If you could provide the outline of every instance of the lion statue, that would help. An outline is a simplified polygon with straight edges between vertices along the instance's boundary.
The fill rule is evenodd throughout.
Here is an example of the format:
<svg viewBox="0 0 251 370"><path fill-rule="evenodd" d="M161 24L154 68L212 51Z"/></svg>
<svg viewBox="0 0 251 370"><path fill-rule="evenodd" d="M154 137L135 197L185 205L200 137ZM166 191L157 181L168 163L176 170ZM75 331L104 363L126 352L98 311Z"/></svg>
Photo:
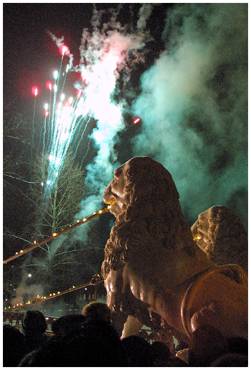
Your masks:
<svg viewBox="0 0 251 370"><path fill-rule="evenodd" d="M199 215L197 219L191 227L192 234L195 241L199 248L204 251L209 258L217 264L235 263L241 265L247 272L248 268L248 240L246 231L240 220L231 210L224 206L216 205L218 206L213 206L201 213Z"/></svg>
<svg viewBox="0 0 251 370"><path fill-rule="evenodd" d="M209 324L217 328L227 337L238 336L247 338L247 277L245 272L240 266L232 264L218 266L210 259L204 251L198 247L193 239L192 233L183 216L179 201L179 195L171 175L161 164L148 157L134 157L115 170L113 179L106 189L104 195L104 202L110 205L110 210L116 219L105 247L104 258L101 269L107 294L107 304L114 311L122 311L127 318L124 327L123 337L131 334L130 326L136 324L141 325L152 318L178 338L183 339L189 342L192 332L201 326Z"/></svg>

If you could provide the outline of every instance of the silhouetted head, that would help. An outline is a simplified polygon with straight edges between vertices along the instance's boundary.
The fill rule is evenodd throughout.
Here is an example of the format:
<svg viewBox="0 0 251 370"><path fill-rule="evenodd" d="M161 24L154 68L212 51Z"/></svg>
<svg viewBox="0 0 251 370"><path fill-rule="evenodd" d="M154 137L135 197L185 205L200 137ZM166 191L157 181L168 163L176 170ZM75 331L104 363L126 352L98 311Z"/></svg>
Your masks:
<svg viewBox="0 0 251 370"><path fill-rule="evenodd" d="M81 330L82 326L85 321L85 317L83 315L79 314L69 314L71 315L66 315L59 318L53 322L51 328L55 335L64 336L75 332Z"/></svg>
<svg viewBox="0 0 251 370"><path fill-rule="evenodd" d="M28 310L25 314L23 318L22 325L25 334L29 333L40 334L44 333L46 331L47 325L46 320L42 312L34 310Z"/></svg>
<svg viewBox="0 0 251 370"><path fill-rule="evenodd" d="M85 305L82 310L82 314L86 319L91 320L102 320L107 322L111 322L111 312L107 304L99 302L94 301L87 304Z"/></svg>

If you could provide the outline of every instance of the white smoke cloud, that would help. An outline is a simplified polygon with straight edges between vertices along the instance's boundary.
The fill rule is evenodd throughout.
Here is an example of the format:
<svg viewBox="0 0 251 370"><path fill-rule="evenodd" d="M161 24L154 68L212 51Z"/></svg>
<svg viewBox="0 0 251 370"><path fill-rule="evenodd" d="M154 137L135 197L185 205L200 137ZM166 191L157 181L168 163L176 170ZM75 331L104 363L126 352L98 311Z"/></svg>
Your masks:
<svg viewBox="0 0 251 370"><path fill-rule="evenodd" d="M139 11L139 18L137 22L137 29L142 32L145 31L147 23L147 21L150 17L152 13L153 8L153 4L149 3L146 3L142 5Z"/></svg>
<svg viewBox="0 0 251 370"><path fill-rule="evenodd" d="M245 193L247 189L247 25L247 6L243 4L183 4L175 7L166 19L166 28L163 35L167 47L153 66L143 74L141 81L142 92L135 102L133 111L143 119L142 132L134 139L134 155L149 154L167 167L173 175L178 187L183 205L190 219L194 219L199 212L215 203L219 203L235 207L244 222L246 217L245 200Z"/></svg>
<svg viewBox="0 0 251 370"><path fill-rule="evenodd" d="M44 289L42 285L38 284L27 285L25 282L26 281L22 281L18 287L16 288L15 297L11 299L11 304L14 305L22 303L27 303L27 299L36 297L37 295L42 296L44 292ZM25 299L26 296L26 301Z"/></svg>

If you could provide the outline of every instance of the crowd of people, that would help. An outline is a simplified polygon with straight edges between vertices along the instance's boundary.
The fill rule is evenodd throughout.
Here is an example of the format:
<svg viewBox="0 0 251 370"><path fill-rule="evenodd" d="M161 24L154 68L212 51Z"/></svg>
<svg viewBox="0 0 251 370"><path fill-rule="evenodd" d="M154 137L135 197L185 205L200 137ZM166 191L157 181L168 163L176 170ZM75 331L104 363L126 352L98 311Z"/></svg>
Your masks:
<svg viewBox="0 0 251 370"><path fill-rule="evenodd" d="M218 330L210 326L203 327L195 331L188 346L180 350L176 346L176 352L171 351L166 343L155 341L151 343L139 336L134 335L121 339L112 323L110 311L106 304L98 302L91 302L85 306L80 314L65 315L52 322L50 335L47 331L47 323L44 315L40 311L30 310L25 313L22 320L22 331L9 324L4 324L3 333L3 366L8 367L18 366L23 367L38 367L42 366L55 367L90 366L105 367L110 366L127 367L131 366L140 367L159 367L220 366L248 366L248 341L243 338L224 338Z"/></svg>

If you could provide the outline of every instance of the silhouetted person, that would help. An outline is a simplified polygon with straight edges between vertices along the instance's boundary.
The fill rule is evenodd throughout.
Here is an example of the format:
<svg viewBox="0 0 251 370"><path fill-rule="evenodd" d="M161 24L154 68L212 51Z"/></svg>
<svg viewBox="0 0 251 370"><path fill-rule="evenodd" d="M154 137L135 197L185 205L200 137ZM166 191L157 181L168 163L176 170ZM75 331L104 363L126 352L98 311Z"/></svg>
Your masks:
<svg viewBox="0 0 251 370"><path fill-rule="evenodd" d="M106 366L115 366L121 367L127 365L127 360L120 340L114 328L108 323L104 321L95 320L84 324L82 330L73 332L66 336L55 336L47 341L47 343L42 346L37 350L27 355L20 365L23 367L27 366L38 367L44 366L48 367L52 366L63 367L61 366L74 367L81 366L85 367L90 366L95 366L99 367Z"/></svg>
<svg viewBox="0 0 251 370"><path fill-rule="evenodd" d="M20 360L22 359L26 352L25 339L23 334L16 328L6 324L6 325L3 326L3 366L6 367L17 366Z"/></svg>
<svg viewBox="0 0 251 370"><path fill-rule="evenodd" d="M248 340L244 338L240 337L231 337L233 338L228 338L228 348L230 353L236 353L243 354L248 356Z"/></svg>
<svg viewBox="0 0 251 370"><path fill-rule="evenodd" d="M218 358L220 356L228 352L228 345L227 341L220 332L219 330L211 326L207 325L199 328L193 332L192 336L191 345L189 353L189 366L209 366L211 362Z"/></svg>
<svg viewBox="0 0 251 370"><path fill-rule="evenodd" d="M56 367L65 366L66 359L65 361L65 356L67 356L67 352L65 344L63 341L62 337L56 336L52 336L54 337L49 338L46 342L37 349L27 354L19 363L19 367Z"/></svg>
<svg viewBox="0 0 251 370"><path fill-rule="evenodd" d="M99 302L94 301L85 305L82 310L82 314L86 319L97 320L102 320L110 323L111 321L111 312L107 304Z"/></svg>
<svg viewBox="0 0 251 370"><path fill-rule="evenodd" d="M48 338L46 334L45 333L47 326L47 324L44 315L39 311L28 310L25 314L23 318L22 325L25 338L26 345L28 349L28 352L32 351L40 346L46 342Z"/></svg>
<svg viewBox="0 0 251 370"><path fill-rule="evenodd" d="M127 355L128 361L128 366L140 367L144 366L149 367L153 366L154 362L154 357L151 345L145 340L143 338L136 336L130 336L123 339L122 340L122 344L125 351Z"/></svg>
<svg viewBox="0 0 251 370"><path fill-rule="evenodd" d="M153 358L154 364L153 366L168 366L168 362L170 358L170 351L168 347L165 343L158 341L156 341L152 343Z"/></svg>
<svg viewBox="0 0 251 370"><path fill-rule="evenodd" d="M248 356L243 354L237 353L228 353L221 356L215 360L209 365L212 367L248 367Z"/></svg>
<svg viewBox="0 0 251 370"><path fill-rule="evenodd" d="M71 315L66 315L59 318L52 323L51 328L54 334L60 336L65 336L80 330L82 326L82 325L85 321L85 317L83 315L79 314L69 314Z"/></svg>
<svg viewBox="0 0 251 370"><path fill-rule="evenodd" d="M122 346L120 339L115 334L110 325L100 321L100 325L92 326L92 328L88 327L87 330L83 330L80 334L67 338L65 338L67 347L67 357L65 360L65 366L78 366L115 367L127 366L127 358ZM103 327L107 325L107 328Z"/></svg>
<svg viewBox="0 0 251 370"><path fill-rule="evenodd" d="M110 322L106 320L96 319L92 317L88 317L85 322L81 331L82 340L88 340L88 346L94 346L99 348L101 358L106 351L106 357L105 364L101 365L98 358L92 359L98 363L99 361L99 365L89 365L92 366L127 366L127 359L126 354L123 348L121 341L117 332ZM96 349L93 353L95 354Z"/></svg>

